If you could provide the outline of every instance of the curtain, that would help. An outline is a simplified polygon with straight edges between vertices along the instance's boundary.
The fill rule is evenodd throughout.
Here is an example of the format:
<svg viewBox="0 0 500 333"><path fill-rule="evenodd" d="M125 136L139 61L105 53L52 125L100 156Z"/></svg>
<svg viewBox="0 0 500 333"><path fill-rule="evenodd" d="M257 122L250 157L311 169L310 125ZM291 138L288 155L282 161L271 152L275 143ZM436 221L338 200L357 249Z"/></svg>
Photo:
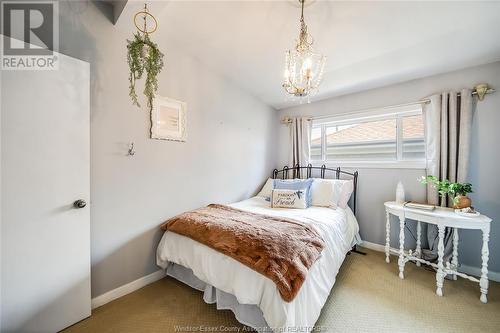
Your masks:
<svg viewBox="0 0 500 333"><path fill-rule="evenodd" d="M472 90L464 88L459 95L455 92L447 92L430 96L430 103L425 106L424 111L426 146L426 173L437 177L441 180L447 179L452 182L465 182L467 177L469 162L472 120ZM422 258L431 261L437 261L438 231L436 225L428 225L427 234L429 249L422 249ZM431 185L427 185L427 202L435 205L447 206L451 205L451 198L439 198L438 191ZM444 245L445 243L444 262L449 261L452 251L452 230L448 227L445 232Z"/></svg>
<svg viewBox="0 0 500 333"><path fill-rule="evenodd" d="M290 125L291 144L290 149L291 149L290 160L290 165L294 166L298 164L302 166L306 166L309 162L310 149L311 129L311 120L307 117L292 117Z"/></svg>

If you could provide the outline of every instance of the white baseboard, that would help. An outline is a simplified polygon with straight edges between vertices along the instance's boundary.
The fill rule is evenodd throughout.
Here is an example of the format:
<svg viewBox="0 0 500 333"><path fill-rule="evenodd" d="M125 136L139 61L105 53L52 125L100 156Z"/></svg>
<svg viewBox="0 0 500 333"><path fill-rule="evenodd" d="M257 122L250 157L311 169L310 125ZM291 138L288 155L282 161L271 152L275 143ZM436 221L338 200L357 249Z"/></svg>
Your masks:
<svg viewBox="0 0 500 333"><path fill-rule="evenodd" d="M481 275L481 268L460 264L459 267L459 271L464 273L478 277L482 276ZM367 248L372 250L381 252L385 252L385 246L383 245L366 241L363 241L359 246ZM500 282L500 272L489 271L488 276L489 280ZM394 248L390 247L390 253L393 254L398 255L399 249Z"/></svg>
<svg viewBox="0 0 500 333"><path fill-rule="evenodd" d="M161 279L166 276L165 271L162 269L157 271L126 284L115 289L109 291L101 295L96 297L91 300L91 305L92 309L94 309L105 304L139 289L147 285L157 281Z"/></svg>
<svg viewBox="0 0 500 333"><path fill-rule="evenodd" d="M385 252L385 245L383 245L366 241L363 240L361 244L359 246L363 247L376 251L381 252ZM393 248L391 248L391 252L395 251L399 251L397 249Z"/></svg>
<svg viewBox="0 0 500 333"><path fill-rule="evenodd" d="M481 268L460 264L459 271L464 273L478 277L481 275ZM490 271L488 271L488 279L493 281L500 282L500 272Z"/></svg>

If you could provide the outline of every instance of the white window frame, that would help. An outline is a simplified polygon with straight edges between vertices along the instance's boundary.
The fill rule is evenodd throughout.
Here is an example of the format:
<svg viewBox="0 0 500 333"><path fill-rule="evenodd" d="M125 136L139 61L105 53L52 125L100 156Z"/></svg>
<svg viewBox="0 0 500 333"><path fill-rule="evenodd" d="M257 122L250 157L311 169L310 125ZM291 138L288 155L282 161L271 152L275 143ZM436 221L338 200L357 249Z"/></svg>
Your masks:
<svg viewBox="0 0 500 333"><path fill-rule="evenodd" d="M425 169L426 165L425 158L420 160L402 160L403 138L402 123L403 117L419 115L423 114L422 106L419 104L386 108L374 109L366 111L351 113L347 113L329 117L324 117L313 119L312 128L321 128L321 160L309 160L315 166L325 165L329 167L377 168L394 168L417 169ZM389 119L396 119L396 131L397 135L396 140L396 151L397 159L390 161L378 161L374 160L360 161L338 160L336 161L326 160L326 128L337 125L346 125L356 123L386 120Z"/></svg>

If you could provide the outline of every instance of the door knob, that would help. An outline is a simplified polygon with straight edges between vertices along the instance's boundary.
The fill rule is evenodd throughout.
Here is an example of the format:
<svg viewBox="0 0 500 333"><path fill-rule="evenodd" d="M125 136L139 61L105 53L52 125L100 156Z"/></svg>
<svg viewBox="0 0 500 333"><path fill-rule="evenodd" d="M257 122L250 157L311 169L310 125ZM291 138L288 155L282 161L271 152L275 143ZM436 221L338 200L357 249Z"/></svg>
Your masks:
<svg viewBox="0 0 500 333"><path fill-rule="evenodd" d="M82 199L78 199L80 200L76 200L73 204L74 207L78 209L84 208L86 205L86 201Z"/></svg>

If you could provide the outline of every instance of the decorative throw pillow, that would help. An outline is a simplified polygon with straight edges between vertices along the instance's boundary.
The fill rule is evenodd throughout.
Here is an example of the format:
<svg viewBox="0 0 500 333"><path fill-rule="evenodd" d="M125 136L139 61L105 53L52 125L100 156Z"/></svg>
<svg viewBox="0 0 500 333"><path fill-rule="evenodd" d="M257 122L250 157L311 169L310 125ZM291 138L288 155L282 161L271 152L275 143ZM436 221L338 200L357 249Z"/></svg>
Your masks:
<svg viewBox="0 0 500 333"><path fill-rule="evenodd" d="M297 190L287 189L273 189L272 191L271 208L296 208L303 209L307 208L306 193L306 188Z"/></svg>
<svg viewBox="0 0 500 333"><path fill-rule="evenodd" d="M313 181L313 180L314 179L310 178L305 180L301 179L285 180L275 179L273 188L276 189L282 189L297 190L295 191L301 190L305 190L305 195L307 206L306 208L310 206L311 204L311 199L310 188Z"/></svg>

